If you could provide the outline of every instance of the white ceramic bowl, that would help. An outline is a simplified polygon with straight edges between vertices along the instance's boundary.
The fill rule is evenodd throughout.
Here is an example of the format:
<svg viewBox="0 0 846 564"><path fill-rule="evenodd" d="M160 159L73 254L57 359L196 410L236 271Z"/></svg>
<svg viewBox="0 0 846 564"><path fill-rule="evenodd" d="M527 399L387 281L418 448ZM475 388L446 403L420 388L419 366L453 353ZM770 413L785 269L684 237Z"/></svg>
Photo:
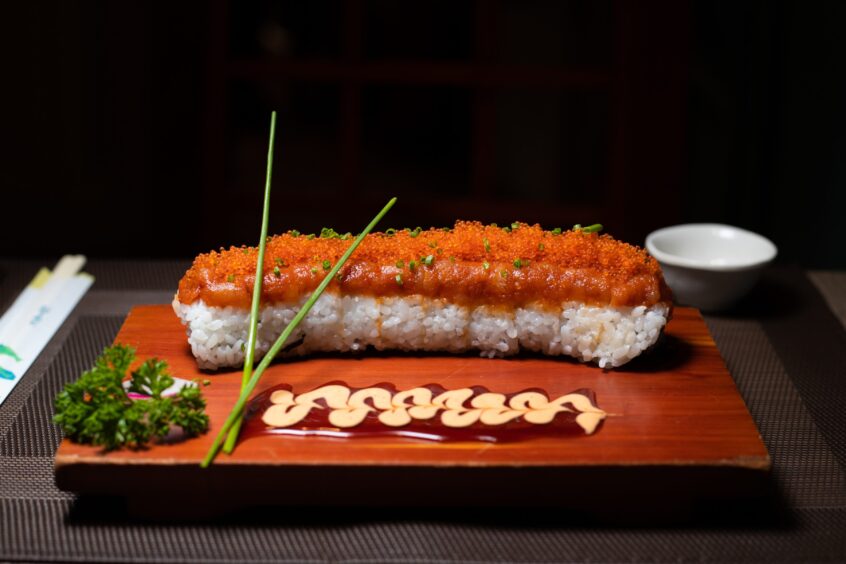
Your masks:
<svg viewBox="0 0 846 564"><path fill-rule="evenodd" d="M773 260L777 253L777 248L770 240L758 234L733 226L718 224L685 224L660 229L649 234L646 240L646 249L660 263L667 283L672 290L677 304L693 306L706 311L715 311L727 309L750 290L757 281L764 266Z"/></svg>

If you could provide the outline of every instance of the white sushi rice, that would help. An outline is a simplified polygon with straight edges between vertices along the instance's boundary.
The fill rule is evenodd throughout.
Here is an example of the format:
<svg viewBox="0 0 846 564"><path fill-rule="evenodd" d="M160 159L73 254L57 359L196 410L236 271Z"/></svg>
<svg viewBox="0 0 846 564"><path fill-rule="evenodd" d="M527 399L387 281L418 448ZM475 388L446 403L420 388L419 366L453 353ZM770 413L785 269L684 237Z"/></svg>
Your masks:
<svg viewBox="0 0 846 564"><path fill-rule="evenodd" d="M315 352L335 352L358 351L371 347L379 350L463 352L477 349L485 357L502 357L516 354L522 349L553 355L567 355L585 362L594 362L603 368L621 366L655 344L667 320L669 309L665 304L631 307L601 307L572 302L564 303L559 310L532 305L514 310L487 306L467 307L420 296L381 298L362 296L341 296L327 292L320 297L290 339L289 343L303 341L288 354L303 355ZM182 304L175 298L172 307L187 329L188 341L201 369L239 366L243 364L249 317L248 310L231 307L210 307L200 300L192 304ZM294 304L276 304L261 308L256 355L258 359L266 353L306 300Z"/></svg>

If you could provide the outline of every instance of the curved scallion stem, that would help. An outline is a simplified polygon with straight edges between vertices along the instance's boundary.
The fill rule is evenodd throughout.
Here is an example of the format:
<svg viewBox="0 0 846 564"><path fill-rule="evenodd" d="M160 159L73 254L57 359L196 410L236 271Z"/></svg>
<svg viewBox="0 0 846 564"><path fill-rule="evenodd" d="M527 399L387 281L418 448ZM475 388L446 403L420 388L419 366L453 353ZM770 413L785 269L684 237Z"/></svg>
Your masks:
<svg viewBox="0 0 846 564"><path fill-rule="evenodd" d="M365 237L394 205L397 199L393 197L357 237L344 254L327 274L322 281L275 342L254 371L213 442L200 466L206 468L211 464L217 455L226 436L243 414L247 402L263 373L284 345L287 340L341 268Z"/></svg>
<svg viewBox="0 0 846 564"><path fill-rule="evenodd" d="M246 347L241 389L246 385L250 378L254 362L257 337L257 330L260 301L263 279L263 270L269 219L269 215L272 169L275 138L276 112L272 111L271 116L264 197L261 230L250 314L248 338ZM228 455L234 448L241 427L242 419L239 419L230 432L223 449Z"/></svg>

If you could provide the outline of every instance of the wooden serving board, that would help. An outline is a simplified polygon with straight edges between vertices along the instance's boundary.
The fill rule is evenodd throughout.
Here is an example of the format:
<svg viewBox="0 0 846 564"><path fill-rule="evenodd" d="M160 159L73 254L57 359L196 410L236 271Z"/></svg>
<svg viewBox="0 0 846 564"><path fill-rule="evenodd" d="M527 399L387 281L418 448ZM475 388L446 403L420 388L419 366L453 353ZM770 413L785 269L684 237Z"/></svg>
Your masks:
<svg viewBox="0 0 846 564"><path fill-rule="evenodd" d="M203 389L211 422L210 433L199 438L142 449L107 452L63 440L55 457L56 480L60 488L74 492L121 495L150 502L159 495L174 505L174 495L206 508L255 503L408 505L499 504L578 504L652 507L659 501L688 504L707 497L733 498L757 495L771 465L767 451L699 313L691 308L677 308L659 347L622 368L609 371L563 358L527 357L488 359L471 356L394 355L318 357L278 361L266 372L256 392L285 382L298 394L340 379L352 387L366 387L381 382L393 382L399 390L435 383L450 389L481 385L494 392L511 393L530 388L542 388L553 398L584 387L595 391L598 405L609 414L599 430L591 436L546 437L508 443L458 442L441 443L393 437L340 439L313 437L261 436L242 441L232 456L220 455L212 468L203 470L198 465L237 397L241 379L240 370L211 373L198 370L185 338L185 330L168 306L135 306L115 340L136 347L139 358L155 356L168 361L173 376L211 380Z"/></svg>

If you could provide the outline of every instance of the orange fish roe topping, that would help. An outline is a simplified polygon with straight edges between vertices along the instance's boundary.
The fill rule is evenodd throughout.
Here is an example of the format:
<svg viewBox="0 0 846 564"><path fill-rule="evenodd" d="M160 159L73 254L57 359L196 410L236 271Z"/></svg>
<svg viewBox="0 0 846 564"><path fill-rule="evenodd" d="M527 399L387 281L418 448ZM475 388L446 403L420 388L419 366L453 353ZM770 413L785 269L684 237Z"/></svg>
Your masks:
<svg viewBox="0 0 846 564"><path fill-rule="evenodd" d="M642 249L616 240L609 236L575 230L556 234L536 225L516 224L514 229L459 220L452 229L406 230L369 234L330 285L327 291L380 297L418 295L443 299L462 304L483 304L518 307L532 302L558 308L564 302L573 300L599 305L625 306L650 305L671 300L658 263ZM262 296L262 303L296 302L313 290L352 242L352 238L332 233L329 237L306 236L291 232L267 239ZM186 305L202 299L209 306L249 308L258 250L250 247L233 247L200 255L179 283L178 300Z"/></svg>

